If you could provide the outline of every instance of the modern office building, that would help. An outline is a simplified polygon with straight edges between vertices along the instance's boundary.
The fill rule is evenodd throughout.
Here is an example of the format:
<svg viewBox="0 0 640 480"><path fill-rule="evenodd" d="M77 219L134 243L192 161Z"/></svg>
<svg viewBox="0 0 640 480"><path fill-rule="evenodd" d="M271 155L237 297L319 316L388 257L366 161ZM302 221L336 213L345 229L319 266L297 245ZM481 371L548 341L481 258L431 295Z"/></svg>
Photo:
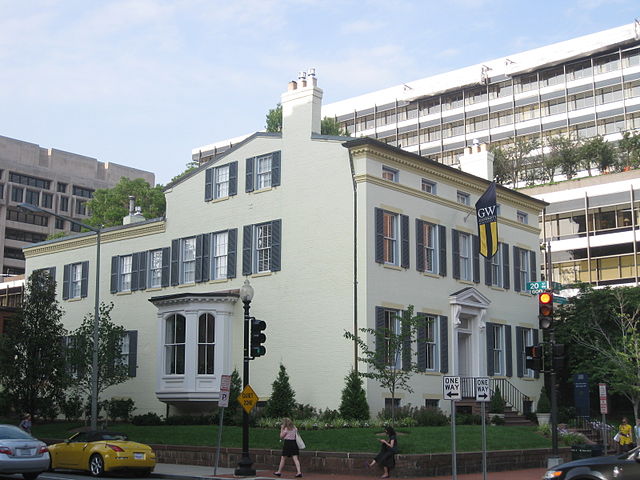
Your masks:
<svg viewBox="0 0 640 480"><path fill-rule="evenodd" d="M266 322L266 355L251 361L250 384L262 401L269 397L281 364L286 367L297 402L323 408L338 408L345 377L357 362L354 344L343 336L362 327L400 332L403 327L397 315L412 306L421 319L420 329L402 347L402 355L386 357L389 367L401 369L418 364L412 380L413 392L395 392L399 405L438 406L448 411L451 402L443 402L443 375L463 376L463 396L475 398L472 377L489 376L493 390L498 386L516 411L525 411L540 394L541 379L524 365L525 346L538 343L537 302L524 291L527 282L539 278L539 213L546 203L504 187L498 187L500 250L489 262L479 258L474 204L485 191L492 176L490 157L481 145L468 152L459 170L369 138L351 139L320 134L322 92L311 77L299 85L293 81L282 97L283 125L282 133L256 133L166 187L167 217L107 229L102 234L101 301L115 304L110 317L128 331L124 355L129 363L131 379L107 391L105 397L133 397L138 413L171 414L203 412L212 408L219 397L221 375L242 370L244 316L238 290L248 279L254 291L250 314ZM56 277L67 329L73 330L93 308L96 264L96 235L89 232L26 247L27 271L46 268ZM371 379L365 379L366 396L373 414L393 402L390 392ZM369 348L388 348L368 334Z"/></svg>
<svg viewBox="0 0 640 480"><path fill-rule="evenodd" d="M155 185L155 177L153 173L112 163L102 163L93 158L54 149L47 149L35 144L0 136L0 251L4 252L0 260L1 272L8 275L23 274L25 270L22 248L30 244L43 241L51 234L59 232L79 231L77 225L47 216L23 212L17 206L23 202L31 203L58 214L80 220L88 216L86 204L96 189L113 187L123 178L142 178L151 185Z"/></svg>

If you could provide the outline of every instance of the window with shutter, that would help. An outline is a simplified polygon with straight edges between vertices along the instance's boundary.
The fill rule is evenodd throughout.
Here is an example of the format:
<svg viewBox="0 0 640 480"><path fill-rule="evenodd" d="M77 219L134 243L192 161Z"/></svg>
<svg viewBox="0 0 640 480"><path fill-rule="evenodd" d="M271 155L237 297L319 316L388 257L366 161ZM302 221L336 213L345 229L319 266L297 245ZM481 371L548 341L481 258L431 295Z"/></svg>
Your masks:
<svg viewBox="0 0 640 480"><path fill-rule="evenodd" d="M281 253L282 221L279 219L268 222L252 225L245 226L243 232L243 275L249 275L253 273L272 272L281 270ZM235 231L232 240L233 238L235 249ZM235 251L234 253L234 263L235 261Z"/></svg>
<svg viewBox="0 0 640 480"><path fill-rule="evenodd" d="M251 192L257 190L266 189L280 185L281 171L281 151L271 152L271 153L250 158L246 162L246 191Z"/></svg>
<svg viewBox="0 0 640 480"><path fill-rule="evenodd" d="M416 219L416 226L417 254L417 270L438 275L440 266L439 251L440 253L439 244L438 226L428 222L423 221Z"/></svg>
<svg viewBox="0 0 640 480"><path fill-rule="evenodd" d="M438 349L439 340L438 336L439 324L437 316L433 315L426 315L420 314L420 318L418 330L418 369L421 371L439 371L439 347Z"/></svg>

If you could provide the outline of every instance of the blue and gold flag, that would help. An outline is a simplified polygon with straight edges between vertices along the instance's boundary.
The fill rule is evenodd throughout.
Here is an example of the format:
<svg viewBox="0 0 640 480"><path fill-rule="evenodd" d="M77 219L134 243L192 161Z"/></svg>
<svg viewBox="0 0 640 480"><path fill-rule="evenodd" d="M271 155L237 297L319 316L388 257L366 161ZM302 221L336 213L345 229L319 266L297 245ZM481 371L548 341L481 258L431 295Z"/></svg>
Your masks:
<svg viewBox="0 0 640 480"><path fill-rule="evenodd" d="M497 208L496 193L496 183L492 182L487 189L475 204L478 225L479 247L479 253L487 258L491 258L498 250Z"/></svg>

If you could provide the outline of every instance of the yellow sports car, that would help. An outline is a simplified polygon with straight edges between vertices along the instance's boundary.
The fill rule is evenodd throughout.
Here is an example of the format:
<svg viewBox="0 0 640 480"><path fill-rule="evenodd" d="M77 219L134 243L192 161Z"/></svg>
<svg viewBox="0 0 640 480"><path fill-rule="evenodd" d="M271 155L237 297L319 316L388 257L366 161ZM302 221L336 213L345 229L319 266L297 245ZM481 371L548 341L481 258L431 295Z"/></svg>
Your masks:
<svg viewBox="0 0 640 480"><path fill-rule="evenodd" d="M103 431L88 431L75 434L63 443L53 444L48 447L51 459L51 470L58 469L69 469L89 471L92 476L98 477L104 473L119 470L128 470L138 477L147 477L154 468L156 463L156 455L148 445L129 441L126 435L119 433Z"/></svg>

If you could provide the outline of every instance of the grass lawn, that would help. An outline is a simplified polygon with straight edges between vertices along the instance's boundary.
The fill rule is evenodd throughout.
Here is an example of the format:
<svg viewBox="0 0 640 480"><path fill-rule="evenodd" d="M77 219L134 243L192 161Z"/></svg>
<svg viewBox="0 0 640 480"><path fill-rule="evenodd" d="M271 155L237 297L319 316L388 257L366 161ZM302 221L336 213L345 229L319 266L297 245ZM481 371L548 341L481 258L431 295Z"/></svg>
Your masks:
<svg viewBox="0 0 640 480"><path fill-rule="evenodd" d="M218 426L195 425L191 426L137 426L129 424L115 424L107 429L127 434L131 440L152 444L195 445L216 446ZM356 452L377 452L379 448L378 438L383 438L382 428L353 428L306 431L300 431L309 450ZM398 442L401 453L437 453L450 452L451 440L451 426L442 427L415 427L398 429ZM519 427L487 426L487 450L498 450L546 448L551 446L551 441L537 433L535 427ZM456 428L457 451L480 451L482 443L480 426L461 425ZM279 430L273 429L250 428L250 448L268 448L279 449L281 445L278 438ZM33 436L48 439L63 439L70 436L69 430L80 425L60 422L62 423L38 424L33 426ZM241 448L242 431L240 427L225 426L222 433L222 446Z"/></svg>

